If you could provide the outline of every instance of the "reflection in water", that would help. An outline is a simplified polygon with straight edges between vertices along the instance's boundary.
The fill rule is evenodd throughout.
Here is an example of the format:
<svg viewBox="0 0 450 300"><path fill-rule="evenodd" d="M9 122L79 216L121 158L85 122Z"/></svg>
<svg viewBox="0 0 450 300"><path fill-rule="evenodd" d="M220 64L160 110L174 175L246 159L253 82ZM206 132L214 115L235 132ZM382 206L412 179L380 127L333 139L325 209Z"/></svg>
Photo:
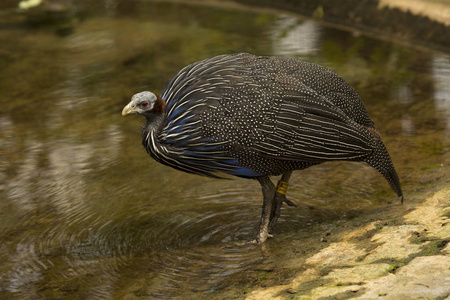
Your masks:
<svg viewBox="0 0 450 300"><path fill-rule="evenodd" d="M271 30L272 31L273 47L273 55L306 55L316 53L319 49L320 31L320 27L316 22L307 20L300 22L298 18L285 16L287 17L280 17L276 22Z"/></svg>
<svg viewBox="0 0 450 300"><path fill-rule="evenodd" d="M401 85L398 89L398 95L397 97L399 102L404 106L410 105L414 101L413 97L414 93L411 89L411 84L409 81ZM401 118L401 126L403 135L410 136L411 136L415 135L416 131L415 125L413 120L410 115L404 114Z"/></svg>
<svg viewBox="0 0 450 300"><path fill-rule="evenodd" d="M415 133L415 127L413 119L409 116L405 115L406 116L402 116L401 123L402 131L403 135L409 136L413 136Z"/></svg>
<svg viewBox="0 0 450 300"><path fill-rule="evenodd" d="M34 179L38 177L38 171L36 167L38 163L38 156L41 150L40 144L31 142L27 148L23 149L27 154L20 165L16 170L16 175L13 179L7 181L6 189L8 198L12 200L16 206L25 211L31 211L36 208L33 198L34 194L32 190Z"/></svg>
<svg viewBox="0 0 450 300"><path fill-rule="evenodd" d="M434 91L435 106L437 111L445 116L446 132L446 137L450 139L450 58L447 56L436 56L432 61L432 70L431 70L435 83L434 87Z"/></svg>
<svg viewBox="0 0 450 300"><path fill-rule="evenodd" d="M401 104L406 105L411 104L409 103L413 102L413 92L411 89L411 84L412 83L408 82L403 85L399 87L398 92L398 99Z"/></svg>
<svg viewBox="0 0 450 300"><path fill-rule="evenodd" d="M0 90L4 95L0 117L2 158L0 172L2 198L0 202L0 298L122 298L131 297L164 298L185 295L214 295L219 292L234 298L241 296L247 286L253 286L292 256L302 259L309 255L307 250L338 225L368 210L384 207L396 198L379 174L366 165L357 163L329 164L294 173L288 197L297 204L298 208L283 208L275 237L260 248L248 242L255 236L261 208L261 192L258 183L241 179L216 180L185 174L151 161L140 144L139 121L121 119L120 110L131 94L143 89L160 90L179 68L196 60L224 52L248 51L256 53L298 56L322 62L347 78L360 92L384 137L401 174L408 178L406 191L429 175L414 173L417 168L430 168L445 161L445 137L449 137L450 57L412 50L334 29L324 28L314 22L291 17L161 3L134 2L106 1L103 6L78 26L73 34L62 38L56 38L51 30L30 31L21 27L24 38L12 40L0 58L0 65L5 66L0 76ZM0 35L3 40L18 34L3 30ZM40 73L39 62L45 65L46 73ZM106 9L108 16L97 17ZM285 277L294 275L288 270Z"/></svg>

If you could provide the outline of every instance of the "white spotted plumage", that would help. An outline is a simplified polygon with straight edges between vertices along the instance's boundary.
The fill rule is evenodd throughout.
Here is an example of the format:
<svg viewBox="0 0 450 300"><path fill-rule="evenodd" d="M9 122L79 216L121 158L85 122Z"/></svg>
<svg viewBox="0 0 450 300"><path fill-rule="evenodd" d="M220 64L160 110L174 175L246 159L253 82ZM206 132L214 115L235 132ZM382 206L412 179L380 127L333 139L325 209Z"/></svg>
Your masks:
<svg viewBox="0 0 450 300"><path fill-rule="evenodd" d="M157 121L149 120L144 129L143 142L149 153L160 162L184 171L213 177L217 171L243 177L254 177L280 174L290 170L303 169L312 165L333 160L351 160L368 162L380 172L397 192L401 192L398 179L388 154L381 140L373 134L373 124L357 93L340 77L326 68L290 58L274 57L260 57L242 53L231 55L223 55L204 60L185 67L170 81L161 95L167 106L165 112Z"/></svg>

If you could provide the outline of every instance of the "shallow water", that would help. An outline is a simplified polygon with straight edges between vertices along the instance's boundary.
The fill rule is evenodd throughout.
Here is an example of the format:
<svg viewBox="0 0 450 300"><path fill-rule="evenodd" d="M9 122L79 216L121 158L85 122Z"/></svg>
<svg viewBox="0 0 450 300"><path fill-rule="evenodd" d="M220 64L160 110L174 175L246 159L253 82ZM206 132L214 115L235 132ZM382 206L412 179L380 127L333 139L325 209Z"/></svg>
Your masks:
<svg viewBox="0 0 450 300"><path fill-rule="evenodd" d="M182 173L154 162L141 146L140 129L143 118L122 118L120 112L132 94L142 90L160 92L171 77L182 67L192 62L218 54L243 51L263 55L288 55L327 66L342 76L357 89L389 150L402 182L407 201L419 201L414 193L448 183L450 124L450 55L412 48L324 26L314 21L276 13L139 1L108 1L101 5L85 5L64 12L55 20L38 11L28 16L4 14L0 20L0 132L1 137L0 264L0 298L65 299L129 298L222 298L243 296L247 290L260 285L270 273L271 282L287 280L308 254L320 248L326 236L371 212L395 206L399 201L382 177L368 165L357 163L338 163L321 165L293 174L288 196L298 207L284 208L274 237L261 247L247 242L255 236L259 220L262 195L258 182L241 179L217 180Z"/></svg>

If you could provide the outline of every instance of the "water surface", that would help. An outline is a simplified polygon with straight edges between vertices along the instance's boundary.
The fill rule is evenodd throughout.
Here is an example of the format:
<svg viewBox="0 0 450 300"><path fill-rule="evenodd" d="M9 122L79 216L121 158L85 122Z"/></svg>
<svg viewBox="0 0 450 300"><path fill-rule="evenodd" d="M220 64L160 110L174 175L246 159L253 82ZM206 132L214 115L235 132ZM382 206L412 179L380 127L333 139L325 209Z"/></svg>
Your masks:
<svg viewBox="0 0 450 300"><path fill-rule="evenodd" d="M241 179L217 180L181 173L151 160L141 145L140 128L143 118L121 118L120 111L134 93L149 90L159 93L174 74L185 65L214 55L243 51L261 55L293 56L329 67L342 76L357 89L388 148L400 177L409 206L419 201L418 191L429 193L448 182L450 123L450 55L408 47L321 25L313 20L273 13L144 1L106 1L100 4L84 4L61 11L56 19L37 11L27 17L6 10L0 22L0 133L1 137L0 264L0 298L4 299L197 298L240 298L250 289L291 279L309 255L324 246L325 238L344 228L384 214L401 214L404 208L398 207L398 199L381 176L368 165L360 163L336 163L320 165L293 175L288 197L299 206L284 208L274 237L260 247L247 242L256 235L262 198L258 182Z"/></svg>

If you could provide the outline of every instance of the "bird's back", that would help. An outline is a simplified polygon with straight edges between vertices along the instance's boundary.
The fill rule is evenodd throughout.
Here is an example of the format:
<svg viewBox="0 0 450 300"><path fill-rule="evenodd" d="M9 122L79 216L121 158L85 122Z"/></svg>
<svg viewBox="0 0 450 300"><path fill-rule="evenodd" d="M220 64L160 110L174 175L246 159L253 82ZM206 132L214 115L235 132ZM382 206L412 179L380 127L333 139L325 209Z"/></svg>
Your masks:
<svg viewBox="0 0 450 300"><path fill-rule="evenodd" d="M297 90L302 90L306 87L320 95L340 109L349 117L361 125L373 127L373 124L360 98L354 89L339 76L327 68L314 64L287 57L267 56L257 56L245 53L222 55L207 59L190 65L181 70L168 84L164 90L162 96L172 106L179 106L179 100L181 95L191 91L185 87L201 88L199 96L204 92L211 93L216 92L220 98L224 98L222 92L243 85L250 85L247 90L264 88L268 94L273 93L280 88L279 83ZM196 99L193 95L186 100ZM256 91L260 95L262 91ZM185 90L183 94L179 92Z"/></svg>

